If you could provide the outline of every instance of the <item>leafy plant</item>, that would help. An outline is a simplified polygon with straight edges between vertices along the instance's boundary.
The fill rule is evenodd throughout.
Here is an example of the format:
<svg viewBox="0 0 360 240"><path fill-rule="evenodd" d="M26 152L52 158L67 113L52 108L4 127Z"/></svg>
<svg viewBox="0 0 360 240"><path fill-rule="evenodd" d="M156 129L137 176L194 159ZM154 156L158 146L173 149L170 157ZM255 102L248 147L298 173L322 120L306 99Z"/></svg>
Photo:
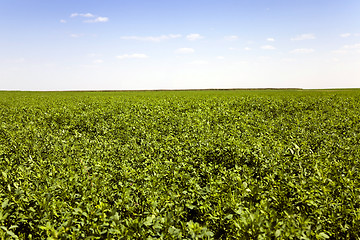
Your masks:
<svg viewBox="0 0 360 240"><path fill-rule="evenodd" d="M275 239L360 239L360 178L359 174L360 140L360 90L314 91L233 91L112 92L0 92L0 239Z"/></svg>

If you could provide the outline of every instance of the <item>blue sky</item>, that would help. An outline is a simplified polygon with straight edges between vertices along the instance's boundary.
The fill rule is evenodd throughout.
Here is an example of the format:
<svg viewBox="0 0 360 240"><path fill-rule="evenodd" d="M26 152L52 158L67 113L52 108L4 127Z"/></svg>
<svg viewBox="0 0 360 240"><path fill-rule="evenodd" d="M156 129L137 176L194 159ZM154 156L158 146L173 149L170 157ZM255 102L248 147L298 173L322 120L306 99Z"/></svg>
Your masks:
<svg viewBox="0 0 360 240"><path fill-rule="evenodd" d="M360 1L356 0L236 0L181 0L175 1L149 0L1 0L0 17L0 90L57 90L144 89L289 87L312 88L341 88L360 87Z"/></svg>

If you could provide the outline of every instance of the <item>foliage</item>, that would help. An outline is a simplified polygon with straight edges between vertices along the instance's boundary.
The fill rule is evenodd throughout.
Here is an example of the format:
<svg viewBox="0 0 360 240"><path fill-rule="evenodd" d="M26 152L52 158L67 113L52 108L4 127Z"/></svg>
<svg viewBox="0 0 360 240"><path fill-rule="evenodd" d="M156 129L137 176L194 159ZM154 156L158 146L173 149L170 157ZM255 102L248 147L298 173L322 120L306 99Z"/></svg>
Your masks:
<svg viewBox="0 0 360 240"><path fill-rule="evenodd" d="M0 238L7 239L241 239L360 239L360 179L359 174L360 140L360 90L316 91L186 91L154 92L0 92Z"/></svg>

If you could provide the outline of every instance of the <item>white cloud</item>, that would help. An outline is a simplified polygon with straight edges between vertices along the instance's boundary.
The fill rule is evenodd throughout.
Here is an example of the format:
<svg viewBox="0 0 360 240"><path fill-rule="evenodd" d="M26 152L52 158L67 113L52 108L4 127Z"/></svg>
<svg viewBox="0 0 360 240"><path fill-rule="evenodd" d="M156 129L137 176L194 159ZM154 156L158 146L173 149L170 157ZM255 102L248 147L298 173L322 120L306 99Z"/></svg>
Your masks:
<svg viewBox="0 0 360 240"><path fill-rule="evenodd" d="M235 41L239 39L239 37L235 35L230 35L232 36L225 36L224 39L228 41Z"/></svg>
<svg viewBox="0 0 360 240"><path fill-rule="evenodd" d="M351 33L344 33L339 35L341 36L339 37L346 38L351 36Z"/></svg>
<svg viewBox="0 0 360 240"><path fill-rule="evenodd" d="M267 41L272 42L276 41L275 40L274 38L267 38Z"/></svg>
<svg viewBox="0 0 360 240"><path fill-rule="evenodd" d="M82 17L89 18L93 18L96 16L90 13L73 13L69 16L72 18L75 17L79 17L77 16Z"/></svg>
<svg viewBox="0 0 360 240"><path fill-rule="evenodd" d="M63 19L62 20L61 18L60 23L67 23L67 21Z"/></svg>
<svg viewBox="0 0 360 240"><path fill-rule="evenodd" d="M87 23L93 23L104 22L108 22L110 18L106 17L97 16L91 13L72 13L70 16L70 18L78 17L89 18L89 20L85 20L82 22Z"/></svg>
<svg viewBox="0 0 360 240"><path fill-rule="evenodd" d="M332 51L332 53L337 54L347 54L351 52L355 52L360 53L360 43L356 43L358 44L346 45L344 45L344 46L337 50Z"/></svg>
<svg viewBox="0 0 360 240"><path fill-rule="evenodd" d="M299 35L293 38L291 38L291 40L296 41L307 40L316 39L315 35L313 34L303 34Z"/></svg>
<svg viewBox="0 0 360 240"><path fill-rule="evenodd" d="M298 48L300 49L295 49L291 51L290 52L290 53L297 54L307 54L312 53L316 50L308 48Z"/></svg>
<svg viewBox="0 0 360 240"><path fill-rule="evenodd" d="M342 47L345 49L360 49L360 43L356 44L350 45L346 45Z"/></svg>
<svg viewBox="0 0 360 240"><path fill-rule="evenodd" d="M109 20L109 18L107 17L97 17L94 19L83 21L86 23L93 23L104 22L108 22Z"/></svg>
<svg viewBox="0 0 360 240"><path fill-rule="evenodd" d="M145 54L133 53L135 54L126 54L117 56L116 58L121 59L145 59L149 57Z"/></svg>
<svg viewBox="0 0 360 240"><path fill-rule="evenodd" d="M261 47L262 49L267 50L275 50L276 48L274 46L270 45L265 45Z"/></svg>
<svg viewBox="0 0 360 240"><path fill-rule="evenodd" d="M139 36L125 36L121 37L121 39L126 40L131 40L146 41L159 42L161 41L173 39L179 38L183 35L177 34L168 34L170 35L153 36L147 36L143 37Z"/></svg>
<svg viewBox="0 0 360 240"><path fill-rule="evenodd" d="M252 49L248 47L245 47L244 50L249 51Z"/></svg>
<svg viewBox="0 0 360 240"><path fill-rule="evenodd" d="M180 54L190 54L195 52L195 50L191 48L180 48L176 50L175 49L175 53Z"/></svg>
<svg viewBox="0 0 360 240"><path fill-rule="evenodd" d="M199 34L190 34L186 36L186 39L190 41L194 41L197 40L205 38Z"/></svg>
<svg viewBox="0 0 360 240"><path fill-rule="evenodd" d="M220 56L215 57L219 60L224 60L225 58L226 57Z"/></svg>

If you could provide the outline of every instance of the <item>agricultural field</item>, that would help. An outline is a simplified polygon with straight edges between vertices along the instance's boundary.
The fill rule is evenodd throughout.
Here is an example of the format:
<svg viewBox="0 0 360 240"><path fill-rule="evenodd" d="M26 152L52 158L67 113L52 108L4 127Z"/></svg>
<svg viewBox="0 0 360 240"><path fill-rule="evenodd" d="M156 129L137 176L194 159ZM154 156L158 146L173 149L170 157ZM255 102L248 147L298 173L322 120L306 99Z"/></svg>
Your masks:
<svg viewBox="0 0 360 240"><path fill-rule="evenodd" d="M15 239L360 239L360 90L283 90L243 91L239 90L219 91L80 92L0 92L0 239Z"/></svg>

